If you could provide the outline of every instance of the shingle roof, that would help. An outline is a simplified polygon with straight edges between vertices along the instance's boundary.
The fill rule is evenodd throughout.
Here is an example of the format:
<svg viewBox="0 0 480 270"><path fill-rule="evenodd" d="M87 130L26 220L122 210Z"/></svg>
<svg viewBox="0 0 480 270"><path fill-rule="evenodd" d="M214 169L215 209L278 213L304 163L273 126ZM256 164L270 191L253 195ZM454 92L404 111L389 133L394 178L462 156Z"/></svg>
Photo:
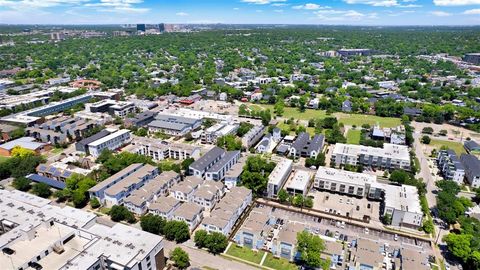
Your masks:
<svg viewBox="0 0 480 270"><path fill-rule="evenodd" d="M199 171L203 171L215 160L226 153L224 149L217 147L215 147L212 149L193 163L189 166L192 168Z"/></svg>

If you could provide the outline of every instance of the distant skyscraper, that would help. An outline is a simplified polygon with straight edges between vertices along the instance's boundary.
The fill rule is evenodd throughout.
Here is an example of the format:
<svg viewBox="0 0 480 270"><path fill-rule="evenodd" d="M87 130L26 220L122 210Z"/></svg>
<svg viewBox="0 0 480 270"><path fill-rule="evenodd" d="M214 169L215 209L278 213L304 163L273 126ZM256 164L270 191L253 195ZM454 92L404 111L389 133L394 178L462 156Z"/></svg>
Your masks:
<svg viewBox="0 0 480 270"><path fill-rule="evenodd" d="M137 24L137 31L141 31L145 32L146 30L146 25L144 24Z"/></svg>
<svg viewBox="0 0 480 270"><path fill-rule="evenodd" d="M158 28L160 32L164 32L165 30L165 24L164 23L160 23L159 25L158 23Z"/></svg>

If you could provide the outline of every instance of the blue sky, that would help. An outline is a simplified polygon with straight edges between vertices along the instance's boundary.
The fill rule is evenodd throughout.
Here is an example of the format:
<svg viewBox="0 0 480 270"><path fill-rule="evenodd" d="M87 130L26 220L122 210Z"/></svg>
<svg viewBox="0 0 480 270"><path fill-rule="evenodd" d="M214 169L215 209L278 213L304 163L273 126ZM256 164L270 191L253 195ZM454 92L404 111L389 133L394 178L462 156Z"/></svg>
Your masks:
<svg viewBox="0 0 480 270"><path fill-rule="evenodd" d="M238 23L315 24L384 25L480 25L480 0L317 0L308 0L304 1L294 0L0 0L0 23L27 24L76 24L147 23Z"/></svg>

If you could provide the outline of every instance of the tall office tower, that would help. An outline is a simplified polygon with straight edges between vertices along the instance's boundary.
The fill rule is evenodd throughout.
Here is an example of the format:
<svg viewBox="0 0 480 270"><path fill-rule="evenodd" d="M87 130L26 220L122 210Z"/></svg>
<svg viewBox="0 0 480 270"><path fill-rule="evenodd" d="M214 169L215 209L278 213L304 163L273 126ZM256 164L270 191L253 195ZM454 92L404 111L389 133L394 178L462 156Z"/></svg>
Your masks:
<svg viewBox="0 0 480 270"><path fill-rule="evenodd" d="M141 31L145 32L146 30L146 25L144 24L137 24L137 31Z"/></svg>

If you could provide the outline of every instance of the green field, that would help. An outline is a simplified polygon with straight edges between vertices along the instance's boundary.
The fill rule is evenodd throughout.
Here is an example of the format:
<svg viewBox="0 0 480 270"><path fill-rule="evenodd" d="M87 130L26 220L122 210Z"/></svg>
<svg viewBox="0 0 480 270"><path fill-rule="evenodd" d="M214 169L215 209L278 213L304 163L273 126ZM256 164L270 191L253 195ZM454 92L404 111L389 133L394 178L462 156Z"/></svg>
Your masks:
<svg viewBox="0 0 480 270"><path fill-rule="evenodd" d="M282 130L290 130L290 126L287 124L283 122L281 122L277 124L277 127L281 129ZM306 131L312 136L315 135L315 128L311 127L306 127ZM295 135L295 131L289 131L290 133L290 135Z"/></svg>
<svg viewBox="0 0 480 270"><path fill-rule="evenodd" d="M263 265L264 266L274 269L283 270L296 270L299 268L296 265L291 263L287 260L283 258L276 258L270 253L268 253Z"/></svg>
<svg viewBox="0 0 480 270"><path fill-rule="evenodd" d="M231 244L231 245L226 253L226 254L245 260L259 265L265 252L263 251L259 251L257 252L245 247L238 246L235 244Z"/></svg>
<svg viewBox="0 0 480 270"><path fill-rule="evenodd" d="M338 112L340 113L335 113L331 116L336 116L340 123L350 126L355 125L359 127L364 124L375 125L379 125L382 127L395 127L401 124L401 118L385 117L381 117L372 115L354 114L348 114ZM307 109L303 112L301 112L296 108L289 107L285 107L282 117L288 119L292 117L297 120L306 120L320 118L322 119L329 116L325 110L319 110ZM248 107L253 110L268 109L273 113L274 109L272 108L275 106L268 104L252 104Z"/></svg>
<svg viewBox="0 0 480 270"><path fill-rule="evenodd" d="M401 119L399 118L385 117L381 117L372 115L352 114L339 113L335 113L336 118L337 116L338 121L346 125L352 126L355 125L360 128L364 124L368 124L372 126L377 124L383 127L395 127L401 124Z"/></svg>
<svg viewBox="0 0 480 270"><path fill-rule="evenodd" d="M435 139L431 139L430 145L434 146L435 148L439 149L443 146L445 146L449 148L450 149L454 150L457 154L458 155L465 153L466 153L466 151L463 146L463 144L458 142L452 141L441 140Z"/></svg>
<svg viewBox="0 0 480 270"><path fill-rule="evenodd" d="M10 158L11 157L0 156L0 163L4 162Z"/></svg>
<svg viewBox="0 0 480 270"><path fill-rule="evenodd" d="M347 144L356 144L358 145L360 143L361 131L362 130L356 129L357 130L349 129L347 133Z"/></svg>

